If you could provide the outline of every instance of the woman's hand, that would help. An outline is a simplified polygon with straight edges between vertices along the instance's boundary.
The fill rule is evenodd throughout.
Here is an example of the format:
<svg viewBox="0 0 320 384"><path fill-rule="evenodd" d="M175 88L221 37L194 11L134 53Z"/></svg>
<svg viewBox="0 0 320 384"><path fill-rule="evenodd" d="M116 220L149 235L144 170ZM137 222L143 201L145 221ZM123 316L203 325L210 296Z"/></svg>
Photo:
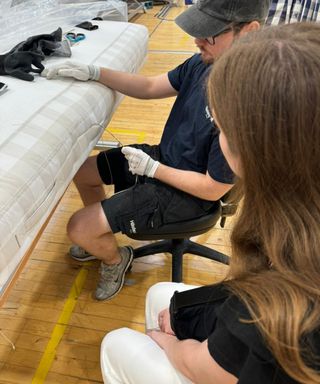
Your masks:
<svg viewBox="0 0 320 384"><path fill-rule="evenodd" d="M168 334L173 335L175 335L171 327L170 319L170 315L169 308L166 308L159 313L158 318L158 324L161 331Z"/></svg>
<svg viewBox="0 0 320 384"><path fill-rule="evenodd" d="M147 331L147 335L151 337L162 349L166 349L170 343L174 343L178 341L171 327L170 320L170 315L169 308L167 308L158 313L158 321L159 329L161 330L153 330Z"/></svg>
<svg viewBox="0 0 320 384"><path fill-rule="evenodd" d="M152 331L148 331L147 334L150 337L158 344L160 348L164 349L165 351L169 348L171 347L169 346L178 342L178 340L175 335L165 333L161 331L153 330Z"/></svg>

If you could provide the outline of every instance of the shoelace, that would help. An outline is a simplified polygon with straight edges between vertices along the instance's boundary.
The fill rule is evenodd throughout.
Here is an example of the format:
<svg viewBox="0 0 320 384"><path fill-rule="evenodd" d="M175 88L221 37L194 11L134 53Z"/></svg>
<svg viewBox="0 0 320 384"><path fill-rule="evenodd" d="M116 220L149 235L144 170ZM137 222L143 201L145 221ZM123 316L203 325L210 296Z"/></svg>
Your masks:
<svg viewBox="0 0 320 384"><path fill-rule="evenodd" d="M113 266L103 266L100 268L101 274L101 276L103 280L105 280L116 277L117 278L113 281L117 281L119 275L115 276L115 272L114 274L116 268ZM116 266L117 268L117 265Z"/></svg>

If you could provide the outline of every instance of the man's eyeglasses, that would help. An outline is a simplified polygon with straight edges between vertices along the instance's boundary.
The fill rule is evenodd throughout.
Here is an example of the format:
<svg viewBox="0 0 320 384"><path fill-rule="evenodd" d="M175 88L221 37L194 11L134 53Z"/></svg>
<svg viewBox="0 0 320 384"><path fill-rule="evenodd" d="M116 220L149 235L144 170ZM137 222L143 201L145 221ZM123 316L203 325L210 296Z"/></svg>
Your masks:
<svg viewBox="0 0 320 384"><path fill-rule="evenodd" d="M208 43L209 44L213 46L216 42L215 43L215 38L216 38L221 35L229 32L233 29L231 28L231 27L224 30L218 34L217 35L208 37L203 39L204 41L205 39Z"/></svg>

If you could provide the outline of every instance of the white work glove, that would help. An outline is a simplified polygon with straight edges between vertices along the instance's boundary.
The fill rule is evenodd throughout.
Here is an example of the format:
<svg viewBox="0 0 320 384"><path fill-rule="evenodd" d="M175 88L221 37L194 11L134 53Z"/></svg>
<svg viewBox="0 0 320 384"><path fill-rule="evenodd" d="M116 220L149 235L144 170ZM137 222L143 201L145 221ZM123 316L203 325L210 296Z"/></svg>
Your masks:
<svg viewBox="0 0 320 384"><path fill-rule="evenodd" d="M145 175L148 177L153 178L155 173L157 169L160 164L159 162L152 159L149 155L142 151L142 150L127 146L122 148L121 151L123 153L129 164L129 169L132 174L140 175L141 176Z"/></svg>
<svg viewBox="0 0 320 384"><path fill-rule="evenodd" d="M59 77L67 77L76 79L82 81L95 80L95 81L99 80L100 76L100 68L96 66L92 65L88 65L72 61L66 61L66 62L48 67L42 71L41 76L45 77L50 80Z"/></svg>

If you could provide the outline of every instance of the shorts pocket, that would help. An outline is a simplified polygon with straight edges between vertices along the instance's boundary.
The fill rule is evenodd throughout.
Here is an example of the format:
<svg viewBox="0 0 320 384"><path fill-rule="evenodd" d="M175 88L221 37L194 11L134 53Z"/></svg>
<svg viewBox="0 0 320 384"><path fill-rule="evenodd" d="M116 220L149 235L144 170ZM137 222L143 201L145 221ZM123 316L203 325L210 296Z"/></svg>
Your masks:
<svg viewBox="0 0 320 384"><path fill-rule="evenodd" d="M127 214L121 215L117 217L118 226L123 234L129 234L142 233L148 231L148 229L154 229L158 225L157 216L157 204L149 204L133 212Z"/></svg>
<svg viewBox="0 0 320 384"><path fill-rule="evenodd" d="M148 223L148 227L151 229L158 229L163 223L163 219L159 205L157 204L154 210L153 211L152 215L151 215Z"/></svg>

